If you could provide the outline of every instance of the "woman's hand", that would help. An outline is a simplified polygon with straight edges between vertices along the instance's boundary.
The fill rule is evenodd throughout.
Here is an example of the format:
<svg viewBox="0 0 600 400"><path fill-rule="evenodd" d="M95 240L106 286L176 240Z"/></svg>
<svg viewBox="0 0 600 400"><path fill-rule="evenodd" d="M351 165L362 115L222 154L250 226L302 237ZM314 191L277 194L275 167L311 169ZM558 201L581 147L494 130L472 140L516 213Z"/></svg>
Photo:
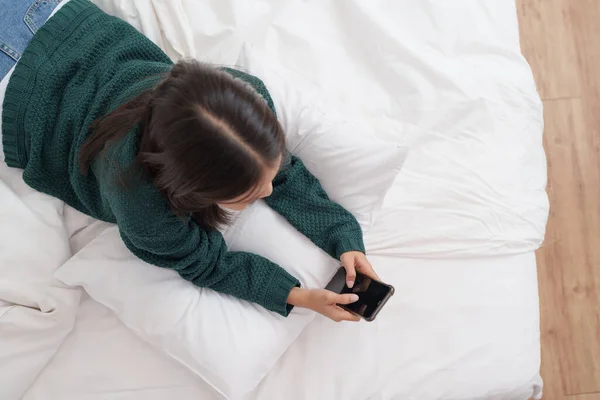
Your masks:
<svg viewBox="0 0 600 400"><path fill-rule="evenodd" d="M361 273L373 279L380 281L380 279L374 271L372 266L366 257L365 254L359 251L351 251L342 254L340 258L342 264L346 270L346 285L350 288L352 288L356 279L356 273L357 269Z"/></svg>
<svg viewBox="0 0 600 400"><path fill-rule="evenodd" d="M360 298L355 294L338 294L325 289L304 289L296 287L292 289L286 303L296 306L310 309L327 317L336 322L345 321L359 321L360 317L341 308L336 304L350 304L355 302Z"/></svg>

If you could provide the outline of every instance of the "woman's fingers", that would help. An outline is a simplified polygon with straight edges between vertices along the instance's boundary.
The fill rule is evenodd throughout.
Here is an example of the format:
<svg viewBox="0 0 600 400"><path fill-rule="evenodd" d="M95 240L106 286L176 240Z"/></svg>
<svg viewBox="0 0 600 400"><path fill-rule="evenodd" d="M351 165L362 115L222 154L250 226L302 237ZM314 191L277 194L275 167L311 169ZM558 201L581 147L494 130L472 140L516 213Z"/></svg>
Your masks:
<svg viewBox="0 0 600 400"><path fill-rule="evenodd" d="M356 280L356 270L376 280L380 281L379 276L375 272L371 264L364 253L356 251L352 251L342 254L340 259L346 271L346 284L349 288L353 287Z"/></svg>
<svg viewBox="0 0 600 400"><path fill-rule="evenodd" d="M322 309L321 313L336 322L345 321L359 321L360 317L352 313L337 306L337 304L350 304L359 300L359 295L349 293L343 294L339 294L329 291L323 291L325 296L322 301L325 301L326 305Z"/></svg>
<svg viewBox="0 0 600 400"><path fill-rule="evenodd" d="M359 296L355 294L337 294L332 292L331 291L332 295L329 300L330 300L332 304L343 304L345 305L353 303L359 300Z"/></svg>
<svg viewBox="0 0 600 400"><path fill-rule="evenodd" d="M352 288L356 279L355 260L355 252L343 253L340 260L346 271L346 284L348 288Z"/></svg>
<svg viewBox="0 0 600 400"><path fill-rule="evenodd" d="M382 281L379 277L375 272L371 264L366 257L366 256L363 255L362 257L358 257L356 261L357 267L358 270L362 273L370 277L379 281Z"/></svg>
<svg viewBox="0 0 600 400"><path fill-rule="evenodd" d="M338 322L343 321L347 321L356 322L360 321L360 317L350 312L339 307L335 307L334 314L334 321Z"/></svg>

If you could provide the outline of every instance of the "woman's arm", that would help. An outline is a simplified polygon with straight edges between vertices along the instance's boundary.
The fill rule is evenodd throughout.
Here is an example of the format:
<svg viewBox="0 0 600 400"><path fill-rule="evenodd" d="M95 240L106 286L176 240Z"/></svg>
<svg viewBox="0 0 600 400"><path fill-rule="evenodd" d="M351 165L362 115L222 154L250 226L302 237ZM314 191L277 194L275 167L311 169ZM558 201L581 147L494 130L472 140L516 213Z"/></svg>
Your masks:
<svg viewBox="0 0 600 400"><path fill-rule="evenodd" d="M293 307L286 302L293 287L300 286L299 281L279 266L260 256L252 253L228 251L222 235L215 231L204 231L193 221L183 221L176 218L171 223L163 224L160 234L148 236L139 234L137 230L119 227L121 236L129 249L139 258L153 265L175 270L185 279L200 287L210 288L218 292L228 294L241 299L256 303L271 311L287 316Z"/></svg>
<svg viewBox="0 0 600 400"><path fill-rule="evenodd" d="M182 218L175 215L164 198L148 183L136 183L126 188L100 175L99 180L102 190L104 203L108 206L115 217L122 239L131 252L144 261L157 266L175 270L185 279L200 287L204 287L258 304L271 311L287 316L293 307L287 303L291 289L299 285L299 281L279 266L258 255L242 252L228 252L225 241L220 233L215 231L206 231L189 217Z"/></svg>
<svg viewBox="0 0 600 400"><path fill-rule="evenodd" d="M266 199L267 204L284 217L298 230L331 256L339 260L342 254L353 251L365 253L362 231L354 216L338 204L330 200L318 181L304 166L299 158L292 156L289 165L285 166L275 179L273 183L273 194Z"/></svg>
<svg viewBox="0 0 600 400"><path fill-rule="evenodd" d="M309 308L335 321L358 321L358 317L338 307L337 304L349 304L357 300L357 296L349 294L340 295L323 289L301 290L299 281L279 266L258 255L244 252L228 252L223 237L219 232L203 230L193 221L188 218L182 219L171 214L168 209L149 207L154 210L152 215L142 215L113 197L121 237L126 245L137 257L151 264L175 270L185 279L200 287L206 287L245 300L256 303L271 311L287 316L295 306ZM159 197L153 200L154 194L149 193L143 197L145 206L164 204ZM157 221L155 216L162 216Z"/></svg>
<svg viewBox="0 0 600 400"><path fill-rule="evenodd" d="M347 272L347 283L349 287L353 286L357 270L373 278L379 279L365 255L361 229L357 222L352 215L340 206L330 200L315 177L307 171L299 159L292 157L290 165L277 176L274 182L274 193L267 199L267 203L284 217L301 232L329 254L337 259L341 260ZM265 85L259 78L240 71L224 67L225 71L251 85L257 93L263 97L272 111L276 115L274 103Z"/></svg>
<svg viewBox="0 0 600 400"><path fill-rule="evenodd" d="M293 226L310 239L318 246L334 258L341 261L346 270L346 283L349 288L353 287L358 271L375 279L379 279L365 255L362 230L353 215L338 204L330 200L318 181L304 166L298 158L292 156L290 164L280 172L273 182L273 194L265 200L271 207L286 218Z"/></svg>
<svg viewBox="0 0 600 400"><path fill-rule="evenodd" d="M361 228L353 215L336 203L330 200L317 179L307 170L299 159L292 156L289 164L278 174L273 183L274 191L266 200L270 207L286 218L292 225L330 255L339 260L342 254L352 251L365 252L364 247ZM258 78L244 72L229 68L222 69L230 74L244 81L254 88L258 94L264 98L272 112L276 115L274 103L264 83Z"/></svg>

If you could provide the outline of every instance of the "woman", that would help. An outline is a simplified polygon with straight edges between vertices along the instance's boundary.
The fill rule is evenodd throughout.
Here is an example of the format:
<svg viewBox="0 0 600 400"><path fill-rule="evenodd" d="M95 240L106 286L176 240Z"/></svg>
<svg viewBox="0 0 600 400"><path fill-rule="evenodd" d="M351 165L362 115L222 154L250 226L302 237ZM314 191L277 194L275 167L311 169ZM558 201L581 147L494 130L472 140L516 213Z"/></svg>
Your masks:
<svg viewBox="0 0 600 400"><path fill-rule="evenodd" d="M341 260L348 273L348 285L352 287L356 270L377 278L365 256L361 229L350 213L328 199L323 189L297 158L286 156L284 136L267 89L259 79L235 70L213 68L191 60L173 64L161 50L127 23L104 13L87 0L70 0L46 22L57 1L0 0L0 9L12 9L0 32L0 73L5 74L14 66L5 94L2 117L2 139L5 162L11 167L23 169L23 180L35 189L61 199L71 206L95 218L117 224L124 243L138 258L157 266L173 269L192 283L250 301L287 317L293 306L307 307L336 321L355 321L359 318L335 305L357 301L357 295L339 295L325 290L300 288L299 281L279 266L255 254L228 251L218 228L228 222L229 210L241 210L257 199L262 199L331 256Z"/></svg>

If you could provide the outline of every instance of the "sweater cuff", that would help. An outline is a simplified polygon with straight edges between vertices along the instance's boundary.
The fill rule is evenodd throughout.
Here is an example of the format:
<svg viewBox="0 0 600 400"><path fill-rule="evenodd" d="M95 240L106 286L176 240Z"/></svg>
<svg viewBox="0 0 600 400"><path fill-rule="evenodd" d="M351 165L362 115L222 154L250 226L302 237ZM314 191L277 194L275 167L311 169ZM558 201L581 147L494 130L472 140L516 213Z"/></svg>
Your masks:
<svg viewBox="0 0 600 400"><path fill-rule="evenodd" d="M264 301L264 307L285 317L287 317L293 308L293 305L288 304L287 300L291 291L295 287L300 287L300 282L280 267L278 267L266 290L267 294Z"/></svg>
<svg viewBox="0 0 600 400"><path fill-rule="evenodd" d="M363 253L366 253L363 239L362 232L358 232L357 234L351 235L338 239L334 245L335 257L338 260L340 260L341 255L347 252L352 251L359 251Z"/></svg>

